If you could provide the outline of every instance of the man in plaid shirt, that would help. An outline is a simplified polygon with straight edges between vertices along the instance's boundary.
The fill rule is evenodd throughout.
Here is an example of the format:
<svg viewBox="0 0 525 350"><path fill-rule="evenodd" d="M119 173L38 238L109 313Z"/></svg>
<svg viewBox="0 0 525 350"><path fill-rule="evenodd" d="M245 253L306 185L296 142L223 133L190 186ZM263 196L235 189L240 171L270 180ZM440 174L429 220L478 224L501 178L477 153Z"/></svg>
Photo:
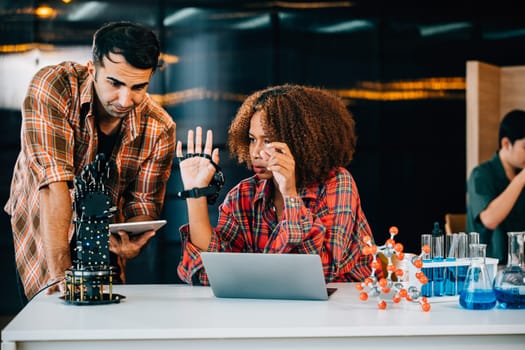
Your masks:
<svg viewBox="0 0 525 350"><path fill-rule="evenodd" d="M32 79L23 103L22 116L21 150L15 166L9 199L4 209L11 217L19 282L24 290L22 297L30 298L51 284L64 278L65 271L72 266L70 242L74 232L72 202L72 181L100 152L116 163L116 170L107 183L112 201L118 208L115 221L139 221L156 219L160 216L172 164L176 126L170 115L146 93L150 80L158 65L160 46L156 36L149 28L127 22L105 24L95 33L93 43L93 59L85 66L72 62L66 62L42 68ZM121 268L120 275L124 281L124 264L126 259L135 257L154 234L153 230L132 238L122 231L116 236L111 235L109 244L113 262L118 262ZM48 292L65 291L60 283L49 288Z"/></svg>

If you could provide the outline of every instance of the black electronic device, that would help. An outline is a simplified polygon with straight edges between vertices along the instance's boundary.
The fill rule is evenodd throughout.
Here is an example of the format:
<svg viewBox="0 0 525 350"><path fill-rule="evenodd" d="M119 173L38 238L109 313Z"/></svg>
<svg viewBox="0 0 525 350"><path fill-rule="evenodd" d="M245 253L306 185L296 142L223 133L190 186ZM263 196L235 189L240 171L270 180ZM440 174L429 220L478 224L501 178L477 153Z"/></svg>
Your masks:
<svg viewBox="0 0 525 350"><path fill-rule="evenodd" d="M75 176L74 185L75 190L73 208L75 216L74 222L75 226L75 235L74 233L76 258L73 258L73 266L66 271L66 292L63 298L67 303L80 305L118 303L124 296L112 292L113 279L116 273L114 267L110 265L109 236L110 238L109 219L116 210L112 203L106 183L114 170L114 164L106 160L104 154L98 154L93 162L87 165L79 176Z"/></svg>

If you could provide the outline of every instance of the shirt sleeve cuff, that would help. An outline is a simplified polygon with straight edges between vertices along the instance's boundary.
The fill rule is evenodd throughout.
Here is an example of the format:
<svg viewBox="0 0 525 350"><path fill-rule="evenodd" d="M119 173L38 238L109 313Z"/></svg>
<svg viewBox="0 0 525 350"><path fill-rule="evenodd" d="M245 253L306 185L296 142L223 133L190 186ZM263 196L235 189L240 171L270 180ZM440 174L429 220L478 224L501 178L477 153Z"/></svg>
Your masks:
<svg viewBox="0 0 525 350"><path fill-rule="evenodd" d="M303 206L304 204L302 200L302 198L294 196L290 196L288 197L284 197L284 204L285 208L299 208Z"/></svg>
<svg viewBox="0 0 525 350"><path fill-rule="evenodd" d="M43 170L39 172L39 189L55 182L72 182L74 179L74 175L71 170L64 166L57 166L59 167L48 168Z"/></svg>

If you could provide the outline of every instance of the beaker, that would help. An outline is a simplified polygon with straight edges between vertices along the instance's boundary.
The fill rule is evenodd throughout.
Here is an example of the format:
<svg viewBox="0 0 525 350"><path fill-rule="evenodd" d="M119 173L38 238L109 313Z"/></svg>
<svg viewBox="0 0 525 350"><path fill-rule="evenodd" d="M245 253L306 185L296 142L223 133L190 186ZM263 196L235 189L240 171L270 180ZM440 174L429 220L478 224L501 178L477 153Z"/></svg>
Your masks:
<svg viewBox="0 0 525 350"><path fill-rule="evenodd" d="M486 244L470 244L469 246L471 261L467 271L464 287L460 294L459 302L462 307L468 309L483 310L495 308L496 302L496 297L492 285L492 281L485 264L486 248Z"/></svg>
<svg viewBox="0 0 525 350"><path fill-rule="evenodd" d="M525 308L525 267L524 246L525 232L508 232L508 261L505 269L498 271L494 280L494 292L499 303L498 307L508 309L521 309Z"/></svg>

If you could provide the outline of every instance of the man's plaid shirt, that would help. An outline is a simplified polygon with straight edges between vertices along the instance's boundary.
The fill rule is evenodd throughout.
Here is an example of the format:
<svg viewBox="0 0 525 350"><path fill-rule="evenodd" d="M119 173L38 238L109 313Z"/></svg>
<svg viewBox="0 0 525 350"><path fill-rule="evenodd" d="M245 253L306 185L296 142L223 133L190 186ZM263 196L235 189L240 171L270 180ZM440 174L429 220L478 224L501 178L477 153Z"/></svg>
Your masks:
<svg viewBox="0 0 525 350"><path fill-rule="evenodd" d="M22 115L21 151L15 165L10 194L5 210L11 217L15 249L16 264L28 299L44 287L50 278L44 254L42 238L39 232L39 189L51 183L63 181L71 182L96 156L98 147L97 132L92 108L94 90L93 81L84 66L71 62L64 62L58 65L45 67L38 72L31 81L23 104ZM160 216L168 178L170 174L175 146L175 134L176 126L170 115L146 95L144 101L131 112L121 125L120 133L112 155L117 167L118 175L111 178L108 184L113 203L119 204L119 216L125 219L139 215ZM73 224L70 231L70 239L73 232Z"/></svg>

